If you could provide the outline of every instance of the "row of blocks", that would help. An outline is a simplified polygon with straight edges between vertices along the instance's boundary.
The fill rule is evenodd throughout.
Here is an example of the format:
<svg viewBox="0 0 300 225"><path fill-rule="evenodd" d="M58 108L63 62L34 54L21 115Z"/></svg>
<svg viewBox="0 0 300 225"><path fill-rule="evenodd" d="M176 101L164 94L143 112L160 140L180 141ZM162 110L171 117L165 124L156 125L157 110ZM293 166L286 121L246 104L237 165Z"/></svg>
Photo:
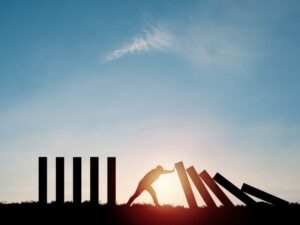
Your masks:
<svg viewBox="0 0 300 225"><path fill-rule="evenodd" d="M107 205L116 205L116 157L107 157ZM90 202L93 203L98 204L99 200L99 157L90 157ZM82 203L82 174L81 157L73 157L73 203ZM64 174L64 157L56 157L56 203L64 203L64 193L65 189L64 185L65 181ZM47 202L47 157L39 157L39 203L46 204Z"/></svg>
<svg viewBox="0 0 300 225"><path fill-rule="evenodd" d="M206 204L209 207L217 207L217 206L207 189L205 185L211 190L224 206L235 206L218 185L220 185L244 203L249 206L256 204L256 201L246 194L254 196L274 205L285 206L289 204L288 202L270 194L244 183L241 189L238 188L227 179L218 173L212 178L205 169L199 175L193 166L185 169L183 162L178 162L175 165L181 184L189 206L190 208L198 207L188 177L189 176ZM107 157L107 205L116 205L116 157ZM99 157L90 157L90 202L93 203L98 204L99 200ZM81 163L81 157L73 157L73 203L81 203L82 199L82 186ZM46 204L47 202L47 157L39 157L39 202ZM64 157L56 157L56 203L64 203Z"/></svg>
<svg viewBox="0 0 300 225"><path fill-rule="evenodd" d="M252 206L256 204L256 201L246 194L251 195L269 203L279 206L285 206L290 203L286 201L268 193L244 183L241 189L240 189L219 173L216 174L213 178L209 175L207 171L205 170L198 174L195 168L192 166L186 169L185 168L183 162L179 162L175 164L175 165L181 184L189 206L189 207L193 208L198 206L197 205L188 177L189 176L200 194L204 201L208 207L218 207L214 201L208 191L206 186L211 190L224 206L235 206L232 202L226 195L218 185L218 184L224 188L248 206ZM204 182L206 185L205 187Z"/></svg>

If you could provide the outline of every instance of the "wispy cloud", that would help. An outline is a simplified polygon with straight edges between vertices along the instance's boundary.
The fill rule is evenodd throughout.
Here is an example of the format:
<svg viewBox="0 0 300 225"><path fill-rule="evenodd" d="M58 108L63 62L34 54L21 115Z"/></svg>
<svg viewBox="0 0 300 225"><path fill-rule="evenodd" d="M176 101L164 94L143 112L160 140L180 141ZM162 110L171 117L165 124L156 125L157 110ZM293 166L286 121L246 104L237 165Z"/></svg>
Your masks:
<svg viewBox="0 0 300 225"><path fill-rule="evenodd" d="M174 38L171 32L167 29L163 27L159 26L157 27L152 27L144 32L144 33L133 38L131 42L126 44L123 46L108 53L105 58L106 61L110 61L118 59L123 57L127 55L139 53L146 52L153 50L162 50L171 47Z"/></svg>
<svg viewBox="0 0 300 225"><path fill-rule="evenodd" d="M269 27L276 21L279 13L275 13L276 15L266 13L265 10L257 11L258 8L249 3L249 5L239 4L232 2L228 5L228 1L224 0L217 4L212 1L196 6L189 11L189 17L182 20L173 19L169 20L151 21L150 24L164 24L164 26L150 26L150 28L136 36L119 48L113 50L104 56L105 61L112 61L128 55L137 54L147 52L154 50L167 50L176 55L203 74L244 74L251 73L257 62L262 60L268 56L269 47L271 43ZM253 23L253 18L259 18L259 21L265 21L262 23ZM276 8L272 10L276 12L280 10ZM215 12L223 12L216 16Z"/></svg>
<svg viewBox="0 0 300 225"><path fill-rule="evenodd" d="M174 47L174 51L185 60L189 62L204 71L217 72L240 71L248 67L258 55L258 51L257 47L240 29L240 27L232 27L231 24L219 26L213 23L209 28L202 24L192 24L182 29L182 30L177 36L176 46ZM254 37L254 41L259 38Z"/></svg>

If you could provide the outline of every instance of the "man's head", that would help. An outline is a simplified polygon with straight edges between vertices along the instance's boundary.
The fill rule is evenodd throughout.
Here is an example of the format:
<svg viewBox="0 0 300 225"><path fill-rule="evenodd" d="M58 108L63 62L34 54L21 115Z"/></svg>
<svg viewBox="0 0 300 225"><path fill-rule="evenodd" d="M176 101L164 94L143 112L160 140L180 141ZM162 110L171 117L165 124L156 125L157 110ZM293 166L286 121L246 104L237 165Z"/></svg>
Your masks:
<svg viewBox="0 0 300 225"><path fill-rule="evenodd" d="M158 165L156 168L156 170L161 171L165 170L164 169L162 166Z"/></svg>

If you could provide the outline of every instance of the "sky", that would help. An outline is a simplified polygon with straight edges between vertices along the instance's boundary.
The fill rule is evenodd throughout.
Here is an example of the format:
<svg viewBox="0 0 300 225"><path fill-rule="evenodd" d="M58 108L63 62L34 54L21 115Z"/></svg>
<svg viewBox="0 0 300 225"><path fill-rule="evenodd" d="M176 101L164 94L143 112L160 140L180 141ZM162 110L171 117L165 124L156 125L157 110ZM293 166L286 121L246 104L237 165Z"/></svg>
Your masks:
<svg viewBox="0 0 300 225"><path fill-rule="evenodd" d="M176 162L183 161L186 167L193 165L200 173L204 168L213 176L217 171L239 187L245 182L292 202L300 202L300 101L300 71L299 67L300 37L300 2L295 0L280 1L212 0L193 1L157 0L102 1L55 0L29 1L1 0L0 6L0 202L36 201L38 197L38 156L47 156L49 165L49 201L55 200L55 156L64 156L66 171L66 200L72 200L72 156L83 156L83 199L89 199L89 156L100 156L100 202L106 202L106 157L114 155L117 159L117 203L126 202L145 173L159 164L170 170ZM161 204L187 205L178 177L174 174L162 175L154 185ZM135 202L151 203L150 194L144 192ZM194 189L198 204L203 204L198 192ZM234 203L241 203L228 193Z"/></svg>

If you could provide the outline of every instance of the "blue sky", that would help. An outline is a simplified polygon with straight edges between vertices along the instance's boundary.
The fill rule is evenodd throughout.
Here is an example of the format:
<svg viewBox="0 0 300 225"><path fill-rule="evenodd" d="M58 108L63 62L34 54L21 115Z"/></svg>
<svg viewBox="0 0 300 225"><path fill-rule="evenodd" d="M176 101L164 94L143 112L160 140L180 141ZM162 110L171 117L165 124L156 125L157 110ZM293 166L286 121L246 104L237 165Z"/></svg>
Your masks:
<svg viewBox="0 0 300 225"><path fill-rule="evenodd" d="M300 155L299 78L300 24L300 4L296 1L126 1L63 1L1 1L0 6L0 167L0 201L24 201L37 199L37 157L41 155L48 156L50 161L50 198L54 199L53 170L55 156L66 156L67 174L71 173L71 156L83 156L86 170L89 156L97 155L102 157L101 166L105 170L105 156L116 156L118 165L118 188L118 202L125 202L135 188L137 182L146 171L159 164L172 168L174 162L183 160L187 166L194 164L198 170L207 169L212 175L219 171L238 185L247 182L291 201L300 201L299 164ZM176 176L162 177L156 184L159 197L163 203L186 204ZM71 176L66 176L66 198L71 200ZM142 194L140 201L152 202L147 194ZM101 201L105 201L105 190L100 190ZM84 197L88 198L88 186L84 185ZM102 170L101 180L105 183L105 174ZM171 185L174 192L168 191ZM88 177L84 172L86 182Z"/></svg>

